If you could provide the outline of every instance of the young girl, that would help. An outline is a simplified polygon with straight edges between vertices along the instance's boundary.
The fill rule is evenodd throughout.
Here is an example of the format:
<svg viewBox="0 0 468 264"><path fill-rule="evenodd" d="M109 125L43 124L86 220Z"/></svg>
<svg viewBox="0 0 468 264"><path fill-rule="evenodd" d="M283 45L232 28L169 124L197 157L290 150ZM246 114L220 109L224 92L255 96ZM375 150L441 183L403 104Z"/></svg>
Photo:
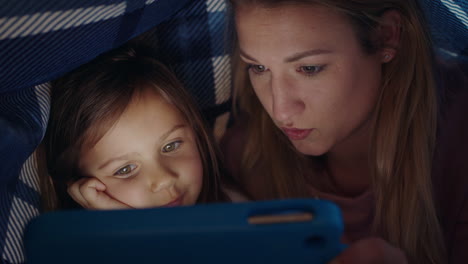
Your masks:
<svg viewBox="0 0 468 264"><path fill-rule="evenodd" d="M466 122L458 121L468 113L466 106L467 94L459 89L452 105L439 108L437 94L431 43L418 2L414 0L231 0L238 50L239 65L237 69L236 101L240 111L240 120L223 140L231 170L254 200L290 197L315 197L334 201L342 209L345 225L344 242L350 246L334 260L338 263L466 263L468 242L468 187L466 162L462 162L468 151Z"/></svg>
<svg viewBox="0 0 468 264"><path fill-rule="evenodd" d="M80 205L85 208L102 209L163 207L230 200L226 195L220 182L223 171L214 139L206 127L199 112L187 93L171 72L153 58L148 48L130 44L102 56L53 82L51 113L45 139L47 166L57 193L55 208L71 208Z"/></svg>

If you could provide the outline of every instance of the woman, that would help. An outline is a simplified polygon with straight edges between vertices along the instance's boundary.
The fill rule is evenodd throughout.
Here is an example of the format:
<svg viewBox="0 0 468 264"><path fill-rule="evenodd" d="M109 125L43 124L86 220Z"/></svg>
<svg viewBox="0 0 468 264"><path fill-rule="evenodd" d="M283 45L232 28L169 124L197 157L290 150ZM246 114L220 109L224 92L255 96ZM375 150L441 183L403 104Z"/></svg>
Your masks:
<svg viewBox="0 0 468 264"><path fill-rule="evenodd" d="M430 41L416 0L313 0L293 1L231 0L232 12L238 44L237 52L240 60L236 66L236 104L243 120L225 136L224 147L231 169L254 199L264 199L294 197L317 197L334 201L341 207L345 223L345 233L343 240L351 246L333 261L340 263L445 263L447 259L443 241L445 237L450 263L462 263L466 258L461 254L468 243L453 236L454 228L468 233L461 218L450 225L443 219L439 220L436 205L443 206L444 198L434 201L433 196L443 193L433 188L438 178L431 175L436 140L438 104ZM467 192L466 183L463 188L458 198L464 200ZM465 205L461 203L451 211L463 212Z"/></svg>

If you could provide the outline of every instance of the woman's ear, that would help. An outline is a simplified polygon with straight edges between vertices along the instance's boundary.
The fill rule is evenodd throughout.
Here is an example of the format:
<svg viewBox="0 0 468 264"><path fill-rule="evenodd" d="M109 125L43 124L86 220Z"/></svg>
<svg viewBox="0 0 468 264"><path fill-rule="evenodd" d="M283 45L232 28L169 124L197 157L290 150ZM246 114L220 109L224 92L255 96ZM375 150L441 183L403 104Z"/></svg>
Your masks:
<svg viewBox="0 0 468 264"><path fill-rule="evenodd" d="M378 30L378 34L380 46L380 52L382 56L382 62L386 63L392 60L395 56L397 52L398 48L400 44L401 28L401 15L399 11L393 10L389 10L384 13L381 17L381 21Z"/></svg>

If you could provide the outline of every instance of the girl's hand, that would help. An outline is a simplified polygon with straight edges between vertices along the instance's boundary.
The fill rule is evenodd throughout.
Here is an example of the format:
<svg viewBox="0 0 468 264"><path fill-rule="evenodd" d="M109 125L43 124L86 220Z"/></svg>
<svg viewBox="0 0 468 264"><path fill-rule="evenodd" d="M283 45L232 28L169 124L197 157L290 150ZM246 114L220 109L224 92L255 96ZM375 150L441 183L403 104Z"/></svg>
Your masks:
<svg viewBox="0 0 468 264"><path fill-rule="evenodd" d="M127 205L118 201L110 196L105 192L106 186L102 182L95 178L82 178L68 186L68 191L69 195L79 204L83 207L87 209L125 209L132 208Z"/></svg>
<svg viewBox="0 0 468 264"><path fill-rule="evenodd" d="M384 240L380 238L373 237L360 240L352 244L347 248L339 255L328 264L332 264L393 264L408 264L407 259L403 251L400 249L392 246Z"/></svg>

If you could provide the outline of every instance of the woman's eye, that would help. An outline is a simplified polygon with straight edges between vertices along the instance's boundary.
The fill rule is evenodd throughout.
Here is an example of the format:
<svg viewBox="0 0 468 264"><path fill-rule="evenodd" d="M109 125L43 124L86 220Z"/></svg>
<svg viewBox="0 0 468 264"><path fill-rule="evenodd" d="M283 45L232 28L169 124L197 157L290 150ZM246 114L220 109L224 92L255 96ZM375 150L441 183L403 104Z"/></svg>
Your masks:
<svg viewBox="0 0 468 264"><path fill-rule="evenodd" d="M268 70L267 69L264 65L260 65L250 64L249 67L250 70L257 74L259 74L263 73Z"/></svg>
<svg viewBox="0 0 468 264"><path fill-rule="evenodd" d="M162 151L162 152L166 153L171 152L177 149L181 145L182 141L176 141L169 143L163 146Z"/></svg>
<svg viewBox="0 0 468 264"><path fill-rule="evenodd" d="M301 72L302 72L308 75L313 75L323 70L324 67L322 66L301 66L298 71Z"/></svg>
<svg viewBox="0 0 468 264"><path fill-rule="evenodd" d="M138 166L134 164L130 164L121 168L113 174L116 176L125 177L125 176L129 176L137 167Z"/></svg>

